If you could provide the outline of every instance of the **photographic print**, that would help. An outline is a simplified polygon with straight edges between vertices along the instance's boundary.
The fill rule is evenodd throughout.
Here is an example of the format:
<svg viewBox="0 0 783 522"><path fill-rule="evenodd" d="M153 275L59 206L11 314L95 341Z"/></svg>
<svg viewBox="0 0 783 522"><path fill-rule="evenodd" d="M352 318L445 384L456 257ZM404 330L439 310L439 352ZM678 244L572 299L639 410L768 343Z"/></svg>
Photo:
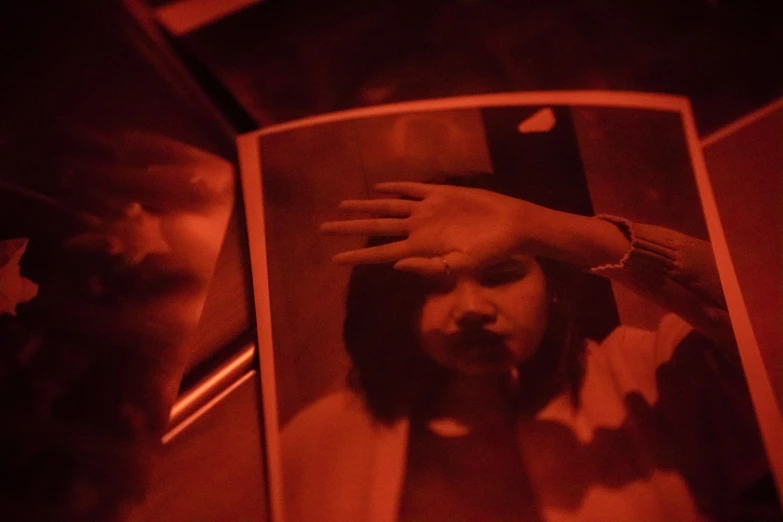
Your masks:
<svg viewBox="0 0 783 522"><path fill-rule="evenodd" d="M272 515L276 521L549 520L726 520L780 517L773 444L780 425L780 411L769 407L769 381L763 371L746 380L744 369L759 364L758 348L746 333L747 317L714 206L687 100L677 97L627 93L561 92L477 96L389 105L320 116L271 127L240 137L239 150L255 291Z"/></svg>

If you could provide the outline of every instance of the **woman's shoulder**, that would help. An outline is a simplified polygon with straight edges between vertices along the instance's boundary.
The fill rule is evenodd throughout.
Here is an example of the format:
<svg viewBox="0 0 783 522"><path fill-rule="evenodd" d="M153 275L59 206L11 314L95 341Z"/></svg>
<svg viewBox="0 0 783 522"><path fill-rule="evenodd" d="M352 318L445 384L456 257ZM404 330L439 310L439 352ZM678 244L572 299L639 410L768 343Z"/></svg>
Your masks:
<svg viewBox="0 0 783 522"><path fill-rule="evenodd" d="M609 336L600 343L594 344L590 350L592 354L632 364L637 363L643 363L654 369L661 364L669 360L677 346L694 331L693 327L678 315L672 313L668 313L662 316L656 327L651 328L623 325L618 326Z"/></svg>
<svg viewBox="0 0 783 522"><path fill-rule="evenodd" d="M661 318L657 328L651 329L623 325L619 327L600 343L590 342L586 353L585 364L585 381L612 381L620 390L641 392L652 404L658 399L658 388L662 385L661 378L667 382L677 379L696 383L699 379L726 383L744 380L741 362L735 349L717 345L676 314L668 313Z"/></svg>
<svg viewBox="0 0 783 522"><path fill-rule="evenodd" d="M288 454L303 455L307 453L334 450L341 446L372 435L375 422L366 408L361 397L355 393L346 389L322 397L299 412L282 428L281 439L283 450Z"/></svg>
<svg viewBox="0 0 783 522"><path fill-rule="evenodd" d="M693 332L693 328L685 321L675 314L666 314L660 320L656 328L652 329L625 325L618 326L610 335L600 342L589 341L585 361L585 374L582 392L583 397L603 397L602 401L607 402L606 394L618 392L622 394L633 392L640 393L652 403L657 400L657 370L664 364L670 360L677 347Z"/></svg>
<svg viewBox="0 0 783 522"><path fill-rule="evenodd" d="M366 500L373 478L373 472L379 449L390 444L395 448L404 448L404 437L398 437L402 432L397 429L390 429L374 420L366 408L361 397L348 389L325 396L302 410L283 428L281 435L281 452L286 518L295 521L326 520L363 520Z"/></svg>

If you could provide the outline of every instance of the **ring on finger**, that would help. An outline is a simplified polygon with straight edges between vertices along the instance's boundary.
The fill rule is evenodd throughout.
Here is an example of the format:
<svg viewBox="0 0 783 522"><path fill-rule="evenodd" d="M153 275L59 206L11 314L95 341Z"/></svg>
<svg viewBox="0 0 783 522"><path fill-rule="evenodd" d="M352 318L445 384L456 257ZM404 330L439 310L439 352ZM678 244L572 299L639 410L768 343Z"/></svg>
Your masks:
<svg viewBox="0 0 783 522"><path fill-rule="evenodd" d="M445 273L447 276L451 276L453 273L452 269L447 261L445 257L440 258L443 264Z"/></svg>

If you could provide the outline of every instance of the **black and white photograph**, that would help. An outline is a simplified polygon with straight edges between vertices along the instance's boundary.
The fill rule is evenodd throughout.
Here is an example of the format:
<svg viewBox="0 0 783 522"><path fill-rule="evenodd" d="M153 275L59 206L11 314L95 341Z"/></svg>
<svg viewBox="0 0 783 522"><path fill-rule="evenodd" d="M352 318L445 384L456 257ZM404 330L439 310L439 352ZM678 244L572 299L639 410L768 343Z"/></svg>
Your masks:
<svg viewBox="0 0 783 522"><path fill-rule="evenodd" d="M747 381L744 368L759 361L759 349L738 324L747 317L715 206L687 100L675 96L598 92L538 92L439 99L345 111L273 126L239 137L240 162L255 292L271 509L276 521L553 520L776 520L782 515L775 483L774 439L781 413L759 415L759 405L770 404L768 375Z"/></svg>

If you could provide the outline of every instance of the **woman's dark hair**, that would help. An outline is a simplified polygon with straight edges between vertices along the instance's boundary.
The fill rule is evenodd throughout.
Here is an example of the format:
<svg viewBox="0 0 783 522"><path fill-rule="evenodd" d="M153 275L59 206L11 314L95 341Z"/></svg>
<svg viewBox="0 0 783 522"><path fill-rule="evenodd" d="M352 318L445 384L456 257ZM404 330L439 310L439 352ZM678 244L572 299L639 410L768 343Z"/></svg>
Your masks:
<svg viewBox="0 0 783 522"><path fill-rule="evenodd" d="M392 264L356 265L350 278L346 305L347 311L343 329L345 347L352 361L349 385L363 396L368 408L376 419L387 423L414 413L426 415L427 408L448 378L450 372L434 362L419 348L416 331L420 313L429 291L429 285L420 275L394 270ZM582 374L582 359L586 338L578 331L574 317L573 283L579 275L578 269L547 259L538 259L546 278L549 303L547 327L541 343L533 356L519 365L519 406L527 410L539 407L555 393L567 386L576 402ZM491 173L466 176L442 178L439 183L495 190ZM367 246L390 242L400 238L372 238ZM525 393L536 389L534 394Z"/></svg>

